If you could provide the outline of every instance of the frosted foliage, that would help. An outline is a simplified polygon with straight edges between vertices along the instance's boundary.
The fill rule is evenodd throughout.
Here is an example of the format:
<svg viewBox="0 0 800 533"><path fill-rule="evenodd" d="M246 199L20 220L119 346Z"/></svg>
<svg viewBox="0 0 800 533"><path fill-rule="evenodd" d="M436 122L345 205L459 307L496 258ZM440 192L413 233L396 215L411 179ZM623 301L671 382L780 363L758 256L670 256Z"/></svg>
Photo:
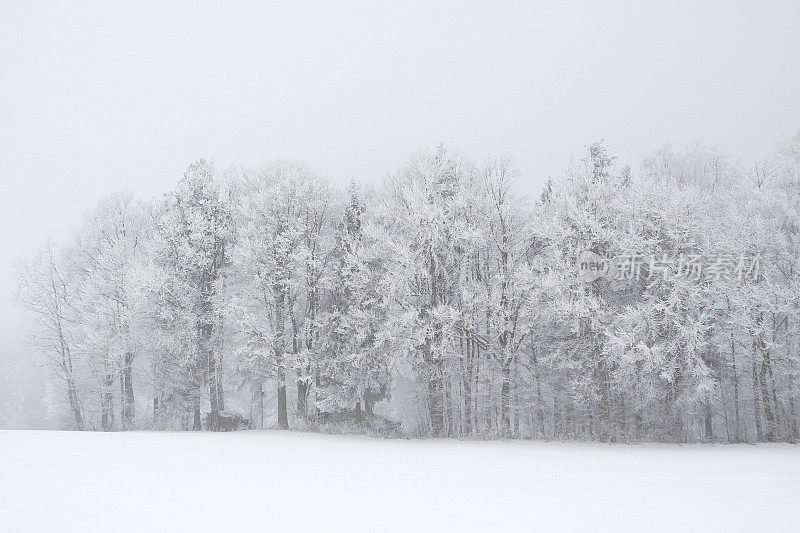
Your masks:
<svg viewBox="0 0 800 533"><path fill-rule="evenodd" d="M800 196L800 135L780 139L771 155L748 166L737 158L695 142L681 152L668 145L644 157L637 169L620 163L603 141L593 144L533 201L517 194L518 169L510 156L474 160L441 146L415 154L375 188L337 187L320 172L300 162L277 161L262 169L219 169L204 159L191 165L177 185L159 201L141 202L122 192L99 201L67 243L48 243L20 269L19 298L38 317L30 336L36 352L52 371L51 388L42 399L64 427L83 429L193 429L294 428L388 435L689 442L796 441L800 411ZM591 280L578 267L587 256L604 262ZM0 397L13 408L27 392Z"/></svg>

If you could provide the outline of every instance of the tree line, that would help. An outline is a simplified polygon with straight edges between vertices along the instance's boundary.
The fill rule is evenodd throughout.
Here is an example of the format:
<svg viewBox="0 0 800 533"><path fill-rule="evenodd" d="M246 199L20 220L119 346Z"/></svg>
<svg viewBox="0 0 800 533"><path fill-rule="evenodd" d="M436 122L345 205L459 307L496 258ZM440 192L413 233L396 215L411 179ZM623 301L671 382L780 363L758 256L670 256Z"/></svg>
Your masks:
<svg viewBox="0 0 800 533"><path fill-rule="evenodd" d="M280 161L261 169L219 169L206 160L195 161L165 197L145 203L122 191L103 198L64 244L49 242L19 269L19 300L37 317L31 340L54 371L53 396L74 429L228 429L232 419L243 426L485 438L586 439L608 441L796 441L800 409L800 134L778 141L773 154L751 166L697 143L680 152L666 146L643 158L636 170L617 164L603 141L589 146L582 158L570 162L562 179L548 181L539 197L528 199L518 193L519 172L511 158L470 159L441 146L417 153L376 187L351 185L342 190L305 163ZM602 258L626 257L625 263L589 280L580 274L580 257L588 252Z"/></svg>

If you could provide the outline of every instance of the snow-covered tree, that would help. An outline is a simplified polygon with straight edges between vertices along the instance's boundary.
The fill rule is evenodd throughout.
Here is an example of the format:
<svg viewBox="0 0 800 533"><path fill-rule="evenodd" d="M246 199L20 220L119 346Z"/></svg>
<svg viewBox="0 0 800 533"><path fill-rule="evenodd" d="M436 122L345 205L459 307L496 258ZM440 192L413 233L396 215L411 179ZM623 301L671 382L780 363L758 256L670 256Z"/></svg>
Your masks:
<svg viewBox="0 0 800 533"><path fill-rule="evenodd" d="M773 153L750 165L698 142L679 152L667 145L644 157L637 170L618 163L605 142L588 145L585 155L570 163L562 180L549 180L536 202L518 195L518 172L511 158L488 158L478 163L442 147L417 153L369 194L353 184L343 192L304 163L276 162L264 169L221 172L205 160L192 164L164 201L144 205L125 193L104 198L63 246L51 243L20 268L20 301L35 314L34 345L52 365L74 428L105 430L135 427L200 429L205 408L207 429L270 425L325 428L350 420L358 432L400 426L411 435L596 439L614 441L796 441L800 435L800 205L798 136L781 138ZM8 411L20 411L7 393L0 400ZM142 406L152 397L153 417ZM580 270L592 260L599 271Z"/></svg>
<svg viewBox="0 0 800 533"><path fill-rule="evenodd" d="M241 354L255 390L255 397L261 398L266 378L274 378L277 390L277 423L280 428L288 428L287 372L295 369L298 377L298 411L301 416L306 415L308 394L315 373L313 352L316 348L318 321L325 271L331 248L330 232L332 191L326 181L309 167L299 163L277 162L264 171L246 175L242 186L239 213L241 221L241 238L235 253L235 264L243 283L234 297L238 323L248 348Z"/></svg>
<svg viewBox="0 0 800 533"><path fill-rule="evenodd" d="M191 165L173 191L166 196L163 211L158 218L153 246L152 293L155 307L154 322L162 331L164 342L154 366L159 409L169 403L180 402L191 409L191 427L201 429L201 404L204 400L202 388L207 385L209 408L209 429L218 429L219 414L225 407L222 370L221 331L223 321L216 292L229 262L229 251L234 242L235 229L225 181L212 164L202 159Z"/></svg>

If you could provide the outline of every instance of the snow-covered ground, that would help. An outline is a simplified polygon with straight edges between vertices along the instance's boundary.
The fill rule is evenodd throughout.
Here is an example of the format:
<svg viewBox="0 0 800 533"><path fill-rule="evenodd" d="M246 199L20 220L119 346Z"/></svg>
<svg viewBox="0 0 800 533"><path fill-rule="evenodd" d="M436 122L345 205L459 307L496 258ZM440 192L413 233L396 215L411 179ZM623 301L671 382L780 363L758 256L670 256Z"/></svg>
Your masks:
<svg viewBox="0 0 800 533"><path fill-rule="evenodd" d="M800 447L788 445L760 446L637 446L555 443L382 440L285 432L191 433L97 433L0 431L0 531L311 531L508 531L533 531L537 525L550 530L613 530L800 531Z"/></svg>

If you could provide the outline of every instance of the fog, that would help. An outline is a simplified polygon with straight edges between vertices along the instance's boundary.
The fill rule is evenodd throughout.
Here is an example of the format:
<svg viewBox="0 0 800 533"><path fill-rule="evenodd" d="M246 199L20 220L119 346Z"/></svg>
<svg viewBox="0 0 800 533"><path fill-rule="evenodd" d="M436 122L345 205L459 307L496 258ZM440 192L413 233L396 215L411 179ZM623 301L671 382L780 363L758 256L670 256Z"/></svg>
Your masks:
<svg viewBox="0 0 800 533"><path fill-rule="evenodd" d="M31 354L21 343L26 316L12 304L16 262L35 251L49 237L64 238L101 194L124 187L145 198L166 192L189 162L200 157L212 158L220 165L261 165L274 158L303 159L339 182L378 180L416 150L441 143L472 156L509 153L518 159L524 192L535 195L547 178L561 175L571 155L603 137L620 160L635 164L640 156L667 142L683 145L697 139L752 160L771 149L778 134L795 132L800 122L800 37L800 3L621 5L540 3L444 4L426 2L379 5L367 2L305 4L291 7L241 3L223 10L212 4L71 5L45 2L4 5L0 26L0 318L0 361Z"/></svg>

